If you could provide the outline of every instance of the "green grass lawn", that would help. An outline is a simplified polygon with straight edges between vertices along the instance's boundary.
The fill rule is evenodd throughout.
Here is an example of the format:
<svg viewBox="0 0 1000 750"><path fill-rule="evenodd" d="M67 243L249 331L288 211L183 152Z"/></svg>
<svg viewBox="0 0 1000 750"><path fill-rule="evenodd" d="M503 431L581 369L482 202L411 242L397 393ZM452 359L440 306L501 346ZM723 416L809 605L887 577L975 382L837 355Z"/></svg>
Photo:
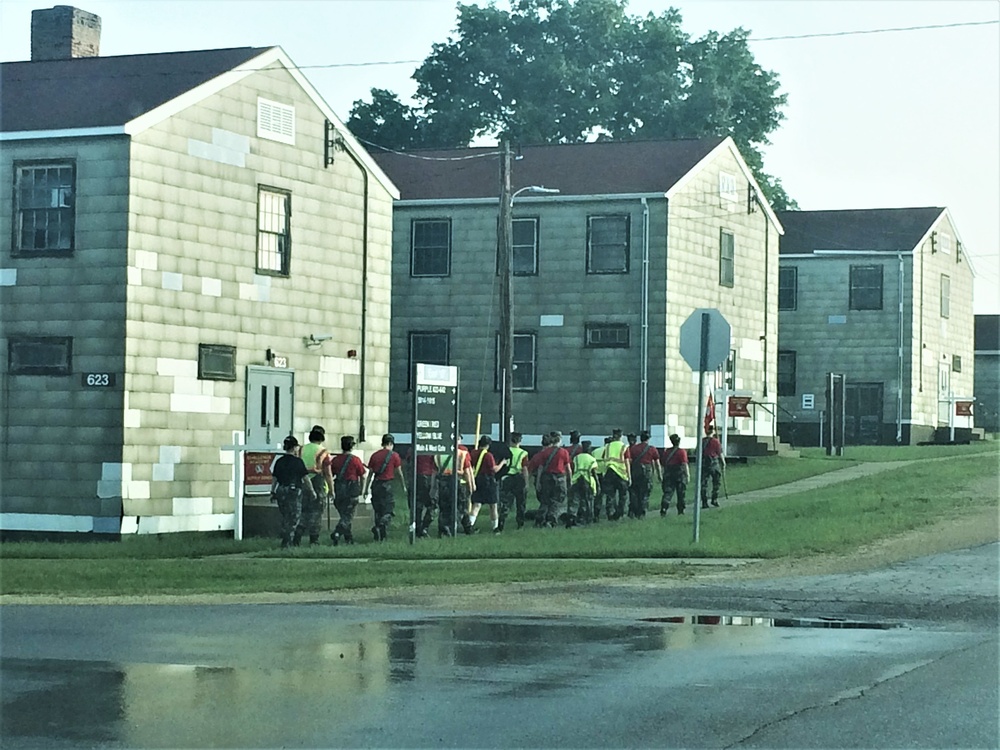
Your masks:
<svg viewBox="0 0 1000 750"><path fill-rule="evenodd" d="M701 514L700 543L692 543L693 514L606 523L579 529L512 529L499 536L485 532L453 539L423 539L410 546L400 523L388 543L278 550L273 540L255 539L242 541L186 535L135 538L122 543L5 543L0 546L0 593L68 596L317 591L418 583L462 583L576 579L636 575L678 575L685 571L668 560L686 557L745 557L772 558L844 551L952 516L976 511L997 503L997 494L971 490L975 483L997 486L999 462L976 455L957 455L954 461L919 463L801 494L708 510ZM739 470L734 467L729 478L736 483ZM741 467L752 480L752 467Z"/></svg>
<svg viewBox="0 0 1000 750"><path fill-rule="evenodd" d="M1000 442L990 440L973 442L966 445L886 446L845 446L844 456L826 456L826 448L799 448L802 458L817 459L838 462L852 461L875 462L918 460L928 458L958 457L971 455L992 454L994 462L1000 458Z"/></svg>

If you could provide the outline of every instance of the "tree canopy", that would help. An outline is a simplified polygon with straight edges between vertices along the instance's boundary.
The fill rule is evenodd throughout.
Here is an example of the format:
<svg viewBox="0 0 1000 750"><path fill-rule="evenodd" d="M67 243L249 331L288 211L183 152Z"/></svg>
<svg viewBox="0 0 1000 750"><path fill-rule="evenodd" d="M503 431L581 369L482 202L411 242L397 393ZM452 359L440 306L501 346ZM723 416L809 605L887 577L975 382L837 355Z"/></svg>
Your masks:
<svg viewBox="0 0 1000 750"><path fill-rule="evenodd" d="M372 88L372 102L354 101L347 125L360 138L389 149L458 148L484 137L506 138L523 144L578 142L593 139L642 140L732 136L771 202L779 209L795 207L778 180L763 172L761 150L782 121L786 95L779 93L779 77L756 63L747 43L749 31L739 28L723 35L713 31L694 41L681 29L681 14L675 9L639 17L627 13L628 0L512 0L508 11L491 2L485 6L459 4L457 29L447 41L434 44L430 54L412 75L417 84L415 105L404 104L393 91Z"/></svg>

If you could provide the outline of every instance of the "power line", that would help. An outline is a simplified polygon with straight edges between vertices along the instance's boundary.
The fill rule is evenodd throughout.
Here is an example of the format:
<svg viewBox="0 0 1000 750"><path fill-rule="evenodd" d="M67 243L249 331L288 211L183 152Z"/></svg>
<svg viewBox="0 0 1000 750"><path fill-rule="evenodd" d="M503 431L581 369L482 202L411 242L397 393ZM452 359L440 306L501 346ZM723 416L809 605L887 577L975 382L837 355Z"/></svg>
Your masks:
<svg viewBox="0 0 1000 750"><path fill-rule="evenodd" d="M880 33L889 33L976 26L1000 24L1000 20L990 20L988 21L962 22L947 24L924 25L905 27L896 27L836 32L826 32L807 34L779 36L758 38L748 37L747 41L761 42L790 40L861 35Z"/></svg>
<svg viewBox="0 0 1000 750"><path fill-rule="evenodd" d="M1000 24L1000 19L995 20L962 22L946 24L933 24L902 27L889 27L873 29L865 29L836 32L822 32L794 35L789 35L766 37L747 37L746 42L763 42L852 36L885 33L893 33L990 25ZM325 69L423 63L425 60L398 60L394 61L378 61L354 63L338 63L296 66L299 70L312 69ZM720 38L720 42L729 41Z"/></svg>

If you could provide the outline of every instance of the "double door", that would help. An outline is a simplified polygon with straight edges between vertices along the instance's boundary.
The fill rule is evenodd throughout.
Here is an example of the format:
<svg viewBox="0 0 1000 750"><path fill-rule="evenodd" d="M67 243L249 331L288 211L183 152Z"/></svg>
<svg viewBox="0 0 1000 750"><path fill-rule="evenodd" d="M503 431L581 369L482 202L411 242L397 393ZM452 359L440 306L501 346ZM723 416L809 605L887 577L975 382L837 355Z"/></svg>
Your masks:
<svg viewBox="0 0 1000 750"><path fill-rule="evenodd" d="M273 368L252 366L247 368L246 433L245 441L248 446L280 445L285 436L293 433L294 403L294 371Z"/></svg>

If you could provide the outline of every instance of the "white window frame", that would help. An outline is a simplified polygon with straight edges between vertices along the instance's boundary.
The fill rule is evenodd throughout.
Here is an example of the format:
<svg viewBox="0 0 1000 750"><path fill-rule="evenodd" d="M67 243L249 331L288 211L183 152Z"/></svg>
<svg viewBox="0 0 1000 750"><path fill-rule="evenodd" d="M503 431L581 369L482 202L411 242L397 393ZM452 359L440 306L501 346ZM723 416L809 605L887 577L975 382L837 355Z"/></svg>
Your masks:
<svg viewBox="0 0 1000 750"><path fill-rule="evenodd" d="M627 323L586 323L585 328L585 348L630 348L630 331Z"/></svg>
<svg viewBox="0 0 1000 750"><path fill-rule="evenodd" d="M535 332L527 331L514 331L513 336L512 347L514 352L512 386L512 391L537 391L537 336ZM494 390L499 391L501 379L500 346L499 332L496 337L495 356ZM518 340L530 339L531 347L531 360L517 358ZM518 384L518 368L530 365L530 385Z"/></svg>
<svg viewBox="0 0 1000 750"><path fill-rule="evenodd" d="M258 137L291 145L295 145L295 107L259 97L257 101L257 133Z"/></svg>
<svg viewBox="0 0 1000 750"><path fill-rule="evenodd" d="M39 256L72 254L75 248L75 232L76 165L73 160L42 160L44 161L15 162L13 255L18 256ZM42 231L46 239L44 246L34 246L34 242L24 243L25 225L29 218L36 231ZM41 174L41 188L35 178L35 174ZM68 172L68 180L64 181L58 177ZM56 179L48 180L49 175L56 172ZM26 193L31 193L31 200L24 200ZM64 238L68 241L60 246L60 238ZM29 178L33 181L31 186L25 185ZM35 200L39 194L43 196L42 200Z"/></svg>
<svg viewBox="0 0 1000 750"><path fill-rule="evenodd" d="M631 219L630 214L603 214L587 216L587 255L586 274L593 275L628 274L630 265ZM594 245L594 225L600 222L621 222L624 229L624 240L620 246L617 242ZM621 252L621 265L613 268L600 268L594 264L595 248L599 254L617 252L619 247Z"/></svg>
<svg viewBox="0 0 1000 750"><path fill-rule="evenodd" d="M411 219L410 236L410 276L417 278L438 278L449 277L451 273L452 225L450 218L428 218ZM447 237L445 245L441 246L435 245L417 245L417 227L430 224L444 224L447 229ZM428 251L443 252L445 261L443 270L439 272L418 272L418 256L421 251ZM426 265L430 265L421 256L420 261Z"/></svg>
<svg viewBox="0 0 1000 750"><path fill-rule="evenodd" d="M950 318L950 277L942 273L940 281L940 316L946 319Z"/></svg>

